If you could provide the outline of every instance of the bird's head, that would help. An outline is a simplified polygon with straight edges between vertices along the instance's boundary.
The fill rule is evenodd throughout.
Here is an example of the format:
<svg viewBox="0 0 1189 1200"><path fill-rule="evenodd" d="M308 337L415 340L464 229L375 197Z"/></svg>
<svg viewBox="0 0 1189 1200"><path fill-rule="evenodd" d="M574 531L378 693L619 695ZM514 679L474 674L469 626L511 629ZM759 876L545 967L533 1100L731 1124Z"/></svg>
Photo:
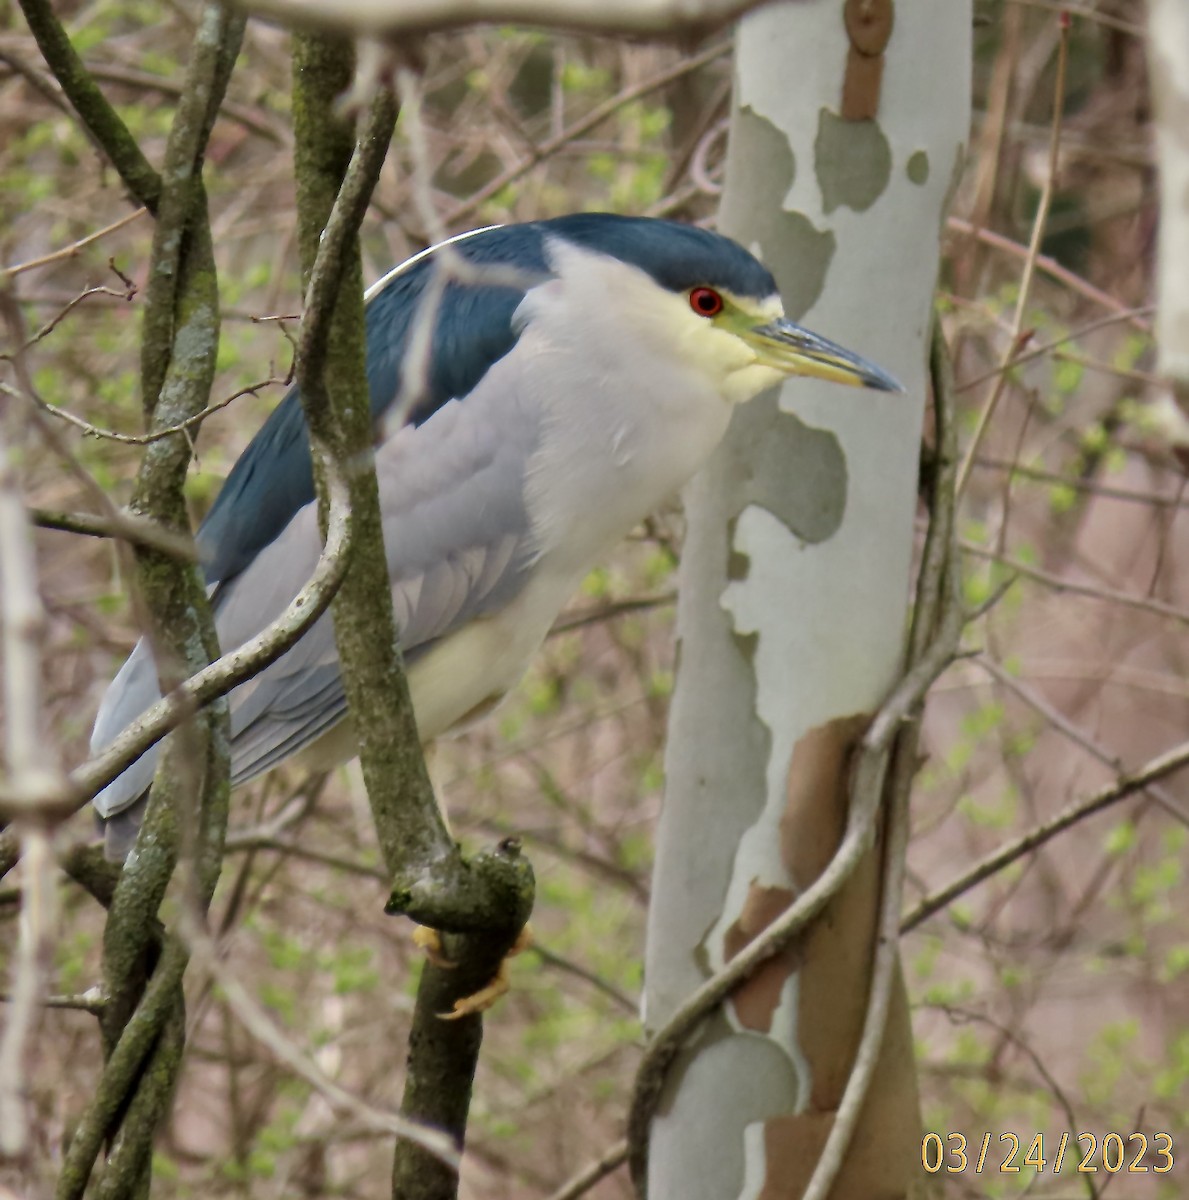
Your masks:
<svg viewBox="0 0 1189 1200"><path fill-rule="evenodd" d="M709 375L725 399L737 404L777 384L785 377L800 375L884 391L903 391L895 378L865 358L787 319L773 275L752 254L730 239L706 230L669 221L598 214L580 214L546 223L556 238L553 257L562 277L580 278L587 332L592 321L613 322L616 328L669 348L679 359Z"/></svg>

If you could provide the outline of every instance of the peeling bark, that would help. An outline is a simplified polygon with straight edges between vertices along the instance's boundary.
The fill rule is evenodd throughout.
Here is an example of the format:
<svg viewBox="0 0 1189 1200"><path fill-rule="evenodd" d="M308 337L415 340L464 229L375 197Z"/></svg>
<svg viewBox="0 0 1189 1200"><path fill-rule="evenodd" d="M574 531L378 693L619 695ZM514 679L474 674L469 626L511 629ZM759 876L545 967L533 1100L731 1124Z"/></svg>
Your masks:
<svg viewBox="0 0 1189 1200"><path fill-rule="evenodd" d="M740 1025L745 1028L767 1033L771 1030L773 1017L779 1003L784 984L796 965L792 953L787 951L769 962L733 994L730 1004ZM734 958L780 915L793 902L794 894L789 888L765 887L753 883L741 913L724 935L724 950L728 961Z"/></svg>
<svg viewBox="0 0 1189 1200"><path fill-rule="evenodd" d="M689 489L678 623L680 662L671 714L667 778L647 948L646 1025L654 1033L713 972L735 958L818 880L839 844L847 821L851 751L902 669L928 340L942 216L969 119L971 4L940 0L882 8L894 24L874 41L845 22L857 6L822 0L753 14L738 38L735 100L720 228L759 252L773 269L790 315L878 360L907 383L908 397L877 397L801 380L740 410L721 451ZM652 1126L647 1191L654 1200L793 1199L802 1195L830 1131L855 1059L867 1013L883 859L878 842L797 943L762 966L685 1048L669 1071ZM920 1191L919 1114L906 998L899 980L867 1102L830 1200L890 1200ZM855 70L866 71L864 120L846 120L844 80L855 98ZM880 59L876 74L853 62L856 53Z"/></svg>
<svg viewBox="0 0 1189 1200"><path fill-rule="evenodd" d="M1150 65L1161 188L1161 226L1158 270L1159 310L1157 326L1161 370L1171 380L1183 405L1189 406L1189 277L1184 266L1189 259L1189 13L1182 0L1149 0Z"/></svg>

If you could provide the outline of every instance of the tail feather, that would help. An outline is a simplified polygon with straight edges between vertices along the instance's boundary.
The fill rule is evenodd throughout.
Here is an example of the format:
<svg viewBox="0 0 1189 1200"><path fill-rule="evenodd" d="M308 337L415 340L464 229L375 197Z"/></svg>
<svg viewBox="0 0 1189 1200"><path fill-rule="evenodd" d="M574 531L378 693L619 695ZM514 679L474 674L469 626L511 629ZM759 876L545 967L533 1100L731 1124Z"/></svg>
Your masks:
<svg viewBox="0 0 1189 1200"><path fill-rule="evenodd" d="M104 857L111 862L124 862L135 843L147 806L148 796L146 791L133 804L109 818L105 818L95 814L96 822L103 839Z"/></svg>
<svg viewBox="0 0 1189 1200"><path fill-rule="evenodd" d="M93 754L105 749L127 725L138 717L160 698L156 669L146 639L141 639L108 688L97 714L90 745ZM96 795L92 804L102 821L109 822L136 806L138 811L133 820L130 846L143 811L143 799L152 783L159 749L153 746Z"/></svg>

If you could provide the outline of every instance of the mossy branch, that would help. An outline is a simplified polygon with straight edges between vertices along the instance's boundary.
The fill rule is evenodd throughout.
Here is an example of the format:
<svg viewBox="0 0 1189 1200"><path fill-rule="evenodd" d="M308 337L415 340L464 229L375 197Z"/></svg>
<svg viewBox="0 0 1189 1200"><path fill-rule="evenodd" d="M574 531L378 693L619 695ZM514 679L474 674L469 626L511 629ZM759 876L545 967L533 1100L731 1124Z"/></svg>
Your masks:
<svg viewBox="0 0 1189 1200"><path fill-rule="evenodd" d="M331 464L346 465L356 542L348 576L332 607L344 685L381 850L394 885L387 910L452 933L444 949L456 966L449 971L427 963L421 981L402 1111L406 1117L447 1131L462 1145L482 1030L478 1015L447 1023L438 1019L457 999L489 983L528 918L534 895L531 867L511 843L468 862L461 857L438 808L425 767L396 635L372 454L373 437L366 370L362 274L356 233L381 165L394 122L395 103L383 92L372 101L357 145L334 104L351 82L354 56L349 43L325 36L295 37L294 101L300 242L308 294L297 367L320 501L325 506L323 478ZM393 1192L404 1200L436 1200L457 1194L457 1170L411 1140L399 1139L394 1163Z"/></svg>
<svg viewBox="0 0 1189 1200"><path fill-rule="evenodd" d="M50 0L19 0L22 11L45 60L86 129L105 152L136 202L156 213L162 189L161 178L145 156L123 120L108 101L83 63L51 6Z"/></svg>
<svg viewBox="0 0 1189 1200"><path fill-rule="evenodd" d="M103 1138L111 1139L111 1157L96 1194L115 1200L148 1194L152 1135L168 1109L184 1044L184 1002L180 986L187 953L171 938L163 958L157 911L177 864L179 839L191 850L202 905L208 903L219 874L229 791L229 744L226 703L215 703L166 742L136 849L114 890L104 936L103 973L106 1002L100 1019L107 1065L59 1179L58 1197L75 1198L86 1188ZM206 141L242 40L244 20L211 2L202 11L183 90L172 124L154 202L156 217L142 355L142 400L148 429L171 428L208 405L220 337L216 269L201 174ZM136 553L140 590L148 615L163 693L219 656L218 643L202 577L195 565L142 545ZM189 533L183 489L191 457L190 441L179 433L151 442L141 463L131 508L171 530Z"/></svg>
<svg viewBox="0 0 1189 1200"><path fill-rule="evenodd" d="M371 465L373 436L365 361L362 271L356 233L390 140L396 114L394 99L382 91L372 103L357 149L351 127L335 113L335 100L349 85L354 64L350 45L329 38L297 36L294 53L294 101L299 227L307 303L298 349L297 372L309 433L316 480L322 480L328 461L350 466L347 478L355 541L350 570L332 608L345 691L360 749L361 763L384 860L395 880L413 863L420 872L453 862L456 850L436 805L420 747L397 642L383 542L377 483Z"/></svg>

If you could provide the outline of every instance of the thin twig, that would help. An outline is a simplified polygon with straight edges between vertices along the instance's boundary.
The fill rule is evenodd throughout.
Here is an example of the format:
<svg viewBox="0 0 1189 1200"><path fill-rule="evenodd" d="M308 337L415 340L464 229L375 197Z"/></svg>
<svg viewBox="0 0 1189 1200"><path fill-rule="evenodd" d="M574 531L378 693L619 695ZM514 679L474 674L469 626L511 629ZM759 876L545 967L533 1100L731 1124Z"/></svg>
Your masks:
<svg viewBox="0 0 1189 1200"><path fill-rule="evenodd" d="M1036 269L1078 294L1113 313L1123 316L1132 327L1145 334L1151 334L1151 323L1136 313L1134 309L1075 273L1052 257L1039 254L1033 257ZM980 227L963 218L951 215L947 219L947 227L1019 259L1028 260L1030 256L1029 248L1000 233Z"/></svg>
<svg viewBox="0 0 1189 1200"><path fill-rule="evenodd" d="M73 513L32 507L28 512L31 522L40 528L90 537L120 539L135 545L151 547L180 560L190 562L198 561L199 555L192 537L178 534L130 513L122 514L122 520L118 522L88 513Z"/></svg>
<svg viewBox="0 0 1189 1200"><path fill-rule="evenodd" d="M1121 775L1114 781L1083 799L1073 802L1053 817L988 855L948 884L925 897L902 921L901 930L907 932L950 904L957 898L1070 827L1189 765L1189 742L1184 742L1151 760L1136 771Z"/></svg>
<svg viewBox="0 0 1189 1200"><path fill-rule="evenodd" d="M82 993L49 995L42 997L40 1003L43 1008L78 1011L82 1011L97 1015L103 1011L104 1002L100 988L93 987ZM13 1003L16 998L12 993L0 994L0 1003Z"/></svg>
<svg viewBox="0 0 1189 1200"><path fill-rule="evenodd" d="M671 606L676 602L676 592L667 592L652 596L645 596L614 601L594 607L576 610L559 617L549 631L549 638L595 624L642 612L647 612Z"/></svg>
<svg viewBox="0 0 1189 1200"><path fill-rule="evenodd" d="M1137 38L1144 38L1148 35L1142 25L1102 12L1095 8L1066 2L1066 0L1008 0L1010 2L1059 14L1065 14L1090 21Z"/></svg>
<svg viewBox="0 0 1189 1200"><path fill-rule="evenodd" d="M351 526L345 481L338 475L329 483L330 501L326 543L310 579L276 620L241 646L223 656L179 685L123 730L106 748L69 773L70 786L78 808L197 708L209 703L258 673L286 652L326 610L347 569L351 540ZM0 812L4 811L8 796L0 791Z"/></svg>
<svg viewBox="0 0 1189 1200"><path fill-rule="evenodd" d="M979 457L973 464L976 468L1009 472L1023 479L1071 491L1124 502L1135 503L1154 508L1189 509L1189 499L1180 494L1168 496L1116 487L1077 477L1073 477L1026 465L1017 461L992 457Z"/></svg>
<svg viewBox="0 0 1189 1200"><path fill-rule="evenodd" d="M377 1108L368 1104L327 1076L315 1062L284 1036L259 1002L251 996L238 977L222 960L215 944L193 912L187 909L182 921L182 931L194 963L212 976L240 1024L280 1062L324 1097L334 1110L351 1115L366 1128L410 1139L456 1170L459 1164L459 1155L450 1138L439 1132L408 1120L399 1114Z"/></svg>
<svg viewBox="0 0 1189 1200"><path fill-rule="evenodd" d="M1053 728L1093 757L1117 773L1124 771L1125 766L1121 758L1100 746L1093 738L1052 705L1039 693L1008 673L1000 664L984 654L973 657L973 661L1003 687L1010 691L1047 721ZM1165 788L1154 785L1144 790L1170 817L1189 827L1189 814L1185 813Z"/></svg>
<svg viewBox="0 0 1189 1200"><path fill-rule="evenodd" d="M98 230L91 233L60 249L0 270L0 276L14 277L25 272L36 269L77 256L82 250L114 232L136 221L148 212L147 207L141 206L118 220Z"/></svg>
<svg viewBox="0 0 1189 1200"><path fill-rule="evenodd" d="M626 1138L616 1143L599 1158L584 1168L549 1196L547 1200L578 1200L625 1162L628 1156L628 1142Z"/></svg>
<svg viewBox="0 0 1189 1200"><path fill-rule="evenodd" d="M122 291L103 286L99 286L87 288L71 299L47 322L40 327L19 349L23 351L43 340L56 329L69 313L92 296L105 295L129 303L135 296L137 287L129 280ZM0 355L0 361L9 360L10 354ZM112 260L112 269L118 271ZM4 279L1 272L0 279Z"/></svg>
<svg viewBox="0 0 1189 1200"><path fill-rule="evenodd" d="M1059 337L1015 355L1006 366L999 366L956 385L955 392L961 393L994 379L1006 370L1013 370L1057 350L1071 342L1077 341L1095 331L1112 325L1130 321L1134 318L1150 316L1156 311L1154 306L1149 305L1126 309L1120 312L1106 314Z"/></svg>
<svg viewBox="0 0 1189 1200"><path fill-rule="evenodd" d="M121 511L66 445L53 423L47 419L44 403L35 389L23 350L9 356L19 391L0 382L0 395L20 399L27 404L30 423L39 436L102 511L102 518L111 531L111 536L119 537L133 544L159 549L166 554L187 559L194 558L193 542L189 536L165 528L146 518ZM8 292L0 291L0 309L17 345L24 343L24 327L19 307Z"/></svg>
<svg viewBox="0 0 1189 1200"><path fill-rule="evenodd" d="M717 44L696 55L686 58L667 70L622 90L559 133L539 144L532 153L501 172L476 192L450 210L443 219L443 225L454 226L477 211L483 204L569 142L581 137L631 102L680 78L728 54L731 49L731 41Z"/></svg>
<svg viewBox="0 0 1189 1200"><path fill-rule="evenodd" d="M256 397L266 388L279 386L287 387L292 383L293 371L292 365L285 377L274 376L255 384L241 388L224 398L209 405L178 422L141 434L127 434L95 425L63 408L44 400L38 400L46 412L78 429L86 435L127 445L148 445L180 433L190 434L198 429L206 419L226 408L238 399L248 395Z"/></svg>
<svg viewBox="0 0 1189 1200"><path fill-rule="evenodd" d="M1064 105L1069 33L1068 17L1060 18L1054 98L1054 110L1051 130L1047 171L1036 212L1007 348L990 394L981 411L974 431L967 446L957 479L957 495L961 498L969 478L971 465L1006 387L1008 370L1020 349L1026 315L1046 223L1057 181L1060 149L1060 137Z"/></svg>
<svg viewBox="0 0 1189 1200"><path fill-rule="evenodd" d="M1147 612L1170 619L1180 624L1189 624L1189 611L1161 601L1108 587L1078 583L963 539L959 542L963 553L994 562L1017 574L1059 592L1082 596L1102 602L1115 604Z"/></svg>

